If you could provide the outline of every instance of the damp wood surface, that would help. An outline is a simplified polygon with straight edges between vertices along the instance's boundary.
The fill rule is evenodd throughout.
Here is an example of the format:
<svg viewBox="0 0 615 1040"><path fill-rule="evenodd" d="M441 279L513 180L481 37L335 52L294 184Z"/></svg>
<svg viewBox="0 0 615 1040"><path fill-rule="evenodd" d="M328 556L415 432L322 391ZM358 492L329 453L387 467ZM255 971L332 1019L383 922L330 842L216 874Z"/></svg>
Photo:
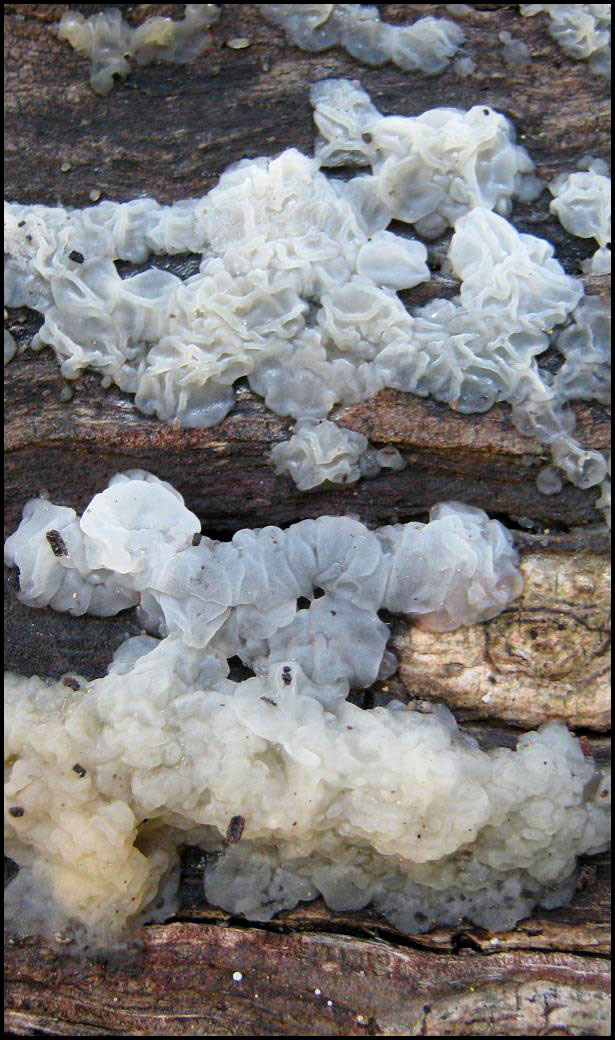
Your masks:
<svg viewBox="0 0 615 1040"><path fill-rule="evenodd" d="M515 529L525 578L523 599L490 623L436 637L392 618L392 646L402 662L390 692L427 706L431 697L444 700L484 746L512 746L520 730L560 716L581 733L585 751L603 762L608 755L608 539L592 503L598 494L567 486L559 496L541 496L535 488L535 475L548 460L543 446L516 433L505 404L484 415L458 416L445 405L389 390L358 406L337 409L333 417L379 444L394 443L408 460L408 468L348 487L299 492L289 479L275 477L267 456L270 446L286 438L291 423L270 413L246 386L236 387L237 407L218 428L182 431L135 412L131 398L89 374L67 385L49 348L37 353L25 349L41 319L26 309L8 312L8 324L21 349L5 371L5 534L15 529L25 500L40 493L80 511L118 470L140 466L175 484L210 536L227 538L240 527L287 524L312 515L353 513L372 525L423 518L436 501L455 498L482 507ZM368 912L335 915L319 902L298 908L261 927L234 919L202 903L202 855L187 848L182 859L181 909L175 922L143 929L144 948L127 965L74 959L33 938L6 946L6 1031L21 1035L608 1035L609 866L604 855L584 863L571 907L537 913L509 932L492 935L470 925L407 938ZM5 4L5 196L19 202L87 206L92 189L115 201L149 194L166 203L205 193L231 162L292 147L311 152L313 131L308 93L311 82L333 75L359 79L383 113L415 114L437 106L488 104L509 116L544 179L572 170L583 155L609 158L609 93L605 81L565 55L546 33L546 17L520 18L517 5L477 5L461 22L467 37L462 53L477 61L477 75L460 80L451 68L435 78L360 65L337 47L320 55L301 52L259 16L254 5L226 5L212 32L214 47L192 64L139 67L106 98L91 93L88 62L55 38L53 26L69 6L91 15L106 5ZM101 675L117 645L140 629L132 611L111 619L75 618L24 608L17 600L15 574L5 573L6 666L23 673ZM515 226L551 240L565 269L576 276L595 244L569 235L549 213L546 191L535 203L515 207ZM609 414L598 404L578 404L577 433L585 447L607 449ZM507 67L497 36L503 29L529 44L531 65ZM456 291L455 283L437 277L402 296L410 307ZM153 14L178 14L178 5L119 5L134 24ZM184 277L197 269L198 257L155 260ZM409 5L380 4L383 19L408 22ZM412 5L412 18L427 14L450 17L444 5ZM608 297L610 278L586 279L587 292ZM250 46L235 51L225 43L241 36Z"/></svg>
<svg viewBox="0 0 615 1040"><path fill-rule="evenodd" d="M527 950L456 953L435 953L406 944L310 931L283 931L177 922L146 929L144 948L131 965L80 963L55 955L46 944L22 942L9 950L4 972L14 1002L5 1023L14 1034L97 1035L285 1035L357 1036L366 1035L609 1035L608 963L601 957ZM14 1007L25 992L29 999Z"/></svg>

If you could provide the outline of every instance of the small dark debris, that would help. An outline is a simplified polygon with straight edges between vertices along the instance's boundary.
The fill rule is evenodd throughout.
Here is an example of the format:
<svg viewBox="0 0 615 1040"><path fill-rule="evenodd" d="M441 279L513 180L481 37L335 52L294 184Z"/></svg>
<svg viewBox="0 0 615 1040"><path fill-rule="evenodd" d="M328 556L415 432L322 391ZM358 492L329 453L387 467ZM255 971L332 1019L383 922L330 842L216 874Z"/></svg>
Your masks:
<svg viewBox="0 0 615 1040"><path fill-rule="evenodd" d="M14 817L22 817L24 814L24 808L20 806L11 806L9 810L10 815Z"/></svg>
<svg viewBox="0 0 615 1040"><path fill-rule="evenodd" d="M241 839L245 825L245 819L242 815L237 815L232 817L228 825L224 841L224 845L227 846L238 843Z"/></svg>
<svg viewBox="0 0 615 1040"><path fill-rule="evenodd" d="M267 703L272 706L277 706L277 702L270 698L265 696L261 696L261 700Z"/></svg>
<svg viewBox="0 0 615 1040"><path fill-rule="evenodd" d="M284 666L282 670L282 680L286 685L290 685L292 681L292 675L291 670L289 666Z"/></svg>
<svg viewBox="0 0 615 1040"><path fill-rule="evenodd" d="M62 684L74 691L80 690L80 683L73 677L69 676L65 676L62 681Z"/></svg>
<svg viewBox="0 0 615 1040"><path fill-rule="evenodd" d="M17 223L19 224L17 226L20 228L24 226L25 226L26 221L24 220L21 221Z"/></svg>
<svg viewBox="0 0 615 1040"><path fill-rule="evenodd" d="M78 776L82 778L87 774L87 770L77 762L72 768L74 772L78 774Z"/></svg>
<svg viewBox="0 0 615 1040"><path fill-rule="evenodd" d="M74 250L69 253L69 259L74 262L80 264L84 263L84 258L83 254L76 250Z"/></svg>
<svg viewBox="0 0 615 1040"><path fill-rule="evenodd" d="M68 555L68 551L64 541L60 534L57 530L50 530L46 532L46 538L52 550L53 554L57 557Z"/></svg>
<svg viewBox="0 0 615 1040"><path fill-rule="evenodd" d="M202 534L198 532L193 535L192 540L192 546L198 546L200 543L202 539Z"/></svg>

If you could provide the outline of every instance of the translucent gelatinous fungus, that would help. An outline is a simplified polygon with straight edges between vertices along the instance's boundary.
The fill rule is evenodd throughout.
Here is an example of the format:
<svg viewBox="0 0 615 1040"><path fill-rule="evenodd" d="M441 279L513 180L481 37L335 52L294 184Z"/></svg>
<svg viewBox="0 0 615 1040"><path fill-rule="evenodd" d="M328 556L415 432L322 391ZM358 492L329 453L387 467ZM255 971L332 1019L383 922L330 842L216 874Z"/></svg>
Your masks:
<svg viewBox="0 0 615 1040"><path fill-rule="evenodd" d="M105 947L120 941L128 926L172 911L178 845L188 842L218 853L204 873L206 897L230 911L261 920L320 893L332 909L356 909L371 903L400 928L415 931L468 918L487 928L510 927L536 905L558 906L572 895L576 855L603 849L607 840L606 780L561 723L521 736L516 750L481 751L442 706L425 715L395 702L366 712L345 700L349 687L373 683L383 662L388 630L377 614L380 607L412 614L437 631L496 615L521 592L511 535L480 510L454 503L437 505L428 524L412 523L370 531L355 519L332 517L237 533L229 544L192 539L200 525L171 486L140 470L117 475L78 518L72 510L34 499L6 546L7 563L19 566L22 600L74 613L111 614L136 601L149 634L128 639L118 650L105 678L54 683L9 674L5 679L8 774L8 852L22 867L8 888L9 926L51 933L68 924L88 943ZM238 684L228 679L228 659L237 653L256 675ZM68 551L57 556L45 535L51 526ZM147 909L162 883L161 907Z"/></svg>

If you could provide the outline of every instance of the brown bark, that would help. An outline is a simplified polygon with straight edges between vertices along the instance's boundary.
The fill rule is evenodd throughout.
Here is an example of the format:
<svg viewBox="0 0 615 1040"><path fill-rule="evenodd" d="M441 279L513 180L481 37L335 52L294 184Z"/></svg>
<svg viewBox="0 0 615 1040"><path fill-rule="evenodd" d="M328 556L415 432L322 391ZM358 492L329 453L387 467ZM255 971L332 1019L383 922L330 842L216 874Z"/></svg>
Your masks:
<svg viewBox="0 0 615 1040"><path fill-rule="evenodd" d="M601 959L563 953L548 954L526 951L467 956L432 953L373 940L314 933L276 933L261 929L177 923L146 929L144 951L132 964L112 966L75 962L55 956L46 944L22 942L10 950L7 971L10 996L23 999L21 1008L9 1011L6 1026L21 1035L37 1032L77 1035L418 1035L608 1035L608 965Z"/></svg>
<svg viewBox="0 0 615 1040"><path fill-rule="evenodd" d="M519 600L497 617L485 623L438 635L411 625L404 626L393 642L401 661L400 676L407 689L417 694L438 695L463 718L479 717L499 719L528 728L561 717L572 727L608 730L610 715L610 564L606 537L603 552L580 545L574 553L562 551L561 539L546 536L541 547L525 545L521 565L525 588Z"/></svg>
<svg viewBox="0 0 615 1040"><path fill-rule="evenodd" d="M540 496L533 480L546 459L542 445L517 435L505 405L478 416L457 416L445 406L388 390L354 408L339 409L337 417L378 444L394 442L407 457L408 468L349 488L300 493L289 480L275 477L266 453L290 426L240 386L235 411L215 430L173 430L134 411L131 398L87 375L72 385L71 400L51 351L21 353L6 369L6 532L14 529L26 498L47 492L53 500L81 508L116 470L145 467L175 484L202 519L205 533L225 536L242 527L291 522L307 516L351 512L374 524L421 518L435 501L454 498L484 507L518 529L527 585L521 603L487 625L437 638L394 622L402 674L388 685L400 696L439 697L451 704L485 746L515 742L510 724L527 727L554 716L595 732L584 746L601 760L607 753L605 692L605 537L590 493L567 486L560 496ZM264 927L233 921L201 901L201 855L187 849L183 857L182 908L177 923L143 929L144 950L129 964L113 965L62 956L35 938L8 945L6 1030L14 1034L99 1035L608 1035L608 864L603 856L584 866L572 906L540 914L495 937L469 925L406 938L371 914L333 914L320 903L298 908ZM359 78L383 112L413 114L441 105L489 104L511 117L544 178L573 169L582 155L608 158L608 93L604 81L567 57L547 35L545 16L522 19L515 5L478 5L462 22L478 75L460 80L451 68L435 79L412 75L391 66L368 70L337 49L313 56L291 46L248 5L227 5L213 30L214 48L192 65L138 68L105 99L90 92L87 62L55 38L52 27L67 5L7 4L6 196L19 201L82 206L93 188L116 200L148 193L167 203L205 192L230 162L294 146L310 152L313 134L307 88L315 79L338 75ZM4 585L8 667L24 673L101 675L117 644L139 629L131 611L114 619L72 618L26 609L16 601L14 574ZM554 242L559 260L575 275L595 244L569 236L548 211L549 194L515 209L515 225ZM587 447L606 448L609 416L599 405L578 405L578 435ZM529 44L531 65L506 67L496 35L504 29ZM437 278L404 296L409 306L456 290L454 283ZM24 348L40 320L26 311L9 313L9 325ZM177 10L177 5L126 5L130 20ZM407 5L381 5L383 17L402 23L409 19ZM443 6L419 4L410 15L447 15ZM250 47L235 51L223 44L237 35L249 38ZM588 292L607 294L610 279L589 280ZM179 273L190 271L195 258L183 257L168 264ZM101 5L80 5L85 14Z"/></svg>

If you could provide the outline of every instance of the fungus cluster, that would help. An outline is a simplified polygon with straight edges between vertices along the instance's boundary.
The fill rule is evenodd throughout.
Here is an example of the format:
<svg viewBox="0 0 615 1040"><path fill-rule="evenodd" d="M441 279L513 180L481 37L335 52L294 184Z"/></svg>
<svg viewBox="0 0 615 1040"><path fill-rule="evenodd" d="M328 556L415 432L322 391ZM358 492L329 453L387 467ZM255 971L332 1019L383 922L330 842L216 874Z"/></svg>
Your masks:
<svg viewBox="0 0 615 1040"><path fill-rule="evenodd" d="M610 178L595 169L595 164L591 164L589 170L576 172L558 177L549 185L549 189L554 198L550 205L551 212L555 213L564 227L573 235L583 238L595 238L599 248L590 259L584 263L584 270L590 274L611 274L611 185Z"/></svg>
<svg viewBox="0 0 615 1040"><path fill-rule="evenodd" d="M319 52L340 44L353 58L369 66L381 66L390 61L405 71L418 71L428 75L435 75L443 71L463 40L464 33L460 26L450 20L428 16L404 26L382 22L377 7L360 4L262 4L257 6L266 20L283 28L292 43L306 51Z"/></svg>
<svg viewBox="0 0 615 1040"><path fill-rule="evenodd" d="M149 634L128 639L120 646L106 676L90 682L75 676L58 683L8 674L6 678L7 850L22 868L8 888L9 924L50 934L69 926L85 943L107 947L121 941L129 927L173 911L178 846L195 843L212 855L205 870L205 896L229 911L262 920L321 893L332 909L357 909L371 903L400 929L418 931L468 918L487 928L509 927L538 903L550 907L566 901L574 888L575 856L602 849L607 841L606 780L561 723L521 736L517 749L486 752L460 731L448 709L436 706L428 714L410 710L397 701L366 712L345 699L348 690L372 683L384 662L388 628L378 617L379 607L410 614L437 631L494 616L518 595L521 585L511 536L480 510L449 502L434 508L428 524L411 523L370 531L352 518L323 517L280 528L238 532L228 544L197 537L201 525L172 487L141 470L117 475L82 514L37 499L27 504L21 526L6 542L6 562L19 567L22 600L34 606L109 615L136 601ZM228 660L238 654L255 675L238 683L228 678Z"/></svg>
<svg viewBox="0 0 615 1040"><path fill-rule="evenodd" d="M363 434L343 428L332 422L322 419L301 419L296 423L294 432L289 439L274 446L270 453L277 474L289 474L300 490L308 490L326 482L344 484L354 482L362 477L375 477L384 468L398 470L405 469L406 461L399 451L391 445L378 449L369 446L369 441Z"/></svg>
<svg viewBox="0 0 615 1040"><path fill-rule="evenodd" d="M611 49L611 17L610 4L520 4L520 12L523 16L531 17L544 12L548 17L548 32L566 54L576 59L587 60L592 71L610 79Z"/></svg>
<svg viewBox="0 0 615 1040"><path fill-rule="evenodd" d="M530 158L516 143L510 121L490 108L436 109L415 117L382 116L356 82L326 79L311 89L318 135L313 159L290 148L277 157L243 160L227 170L207 196L164 206L145 198L126 203L104 202L81 210L13 204L6 206L6 303L38 309L45 318L32 346L53 345L66 378L75 378L88 366L133 395L140 410L188 427L216 425L234 405L233 383L243 376L274 412L300 420L325 418L336 403L357 403L386 386L444 401L461 413L485 411L498 401L510 402L517 428L551 446L554 466L580 487L599 486L606 478L606 461L599 452L584 450L571 436L575 421L569 395L591 396L596 383L591 363L580 367L574 381L541 369L538 358L552 343L559 352L561 326L574 326L583 284L563 271L549 242L517 231L508 220L514 197L531 198L539 190ZM389 229L392 220L404 222L428 240L453 227L445 265L459 282L459 296L407 310L397 293L430 279L424 243ZM606 178L590 171L588 177L580 202L571 183L552 202L567 227L597 237L601 270L607 254ZM114 261L146 262L150 256L187 253L201 253L200 270L184 280L156 266L122 279ZM583 311L595 353L605 358L606 307L594 303ZM346 180L325 174L324 168L351 164L370 169ZM606 363L599 372L600 396L605 392Z"/></svg>
<svg viewBox="0 0 615 1040"><path fill-rule="evenodd" d="M175 906L179 846L190 842L206 851L205 895L230 912L262 920L319 894L337 911L372 905L403 931L418 932L467 919L489 929L508 928L536 906L561 906L574 891L576 857L606 848L608 780L561 723L521 736L516 749L483 751L442 705L415 711L394 700L365 712L346 698L393 671L383 609L440 632L495 617L520 595L518 559L510 534L481 510L451 502L435 506L428 521L370 529L349 516L237 532L228 544L211 540L173 486L139 469L116 475L83 511L32 499L5 548L6 563L19 568L20 599L31 607L107 617L136 606L145 633L122 642L103 678L5 676L7 850L21 868L7 889L9 926L54 935L67 926L88 945L111 947L142 921L165 917ZM5 207L6 305L33 307L45 318L33 348L51 345L69 380L90 367L131 395L142 412L191 427L216 425L234 406L233 384L243 376L274 412L297 420L292 437L271 451L272 464L306 490L327 480L345 483L406 464L395 448L373 449L365 438L326 419L335 404L363 401L385 386L436 399L463 413L486 411L495 401L509 401L517 428L549 445L554 463L539 475L543 493L558 491L562 475L582 487L600 486L599 507L610 513L609 461L575 442L571 400L609 400L610 352L606 307L563 270L548 242L516 230L509 221L515 199L533 199L542 187L507 118L488 107L434 109L415 117L383 116L357 82L325 79L311 90L318 135L313 159L296 151L238 162L205 197L164 206L149 198L77 209L9 204ZM299 46L318 51L339 43L361 61L435 73L445 67L463 38L458 25L429 17L405 27L383 24L376 9L357 5L258 5ZM208 46L214 5L186 5L184 22L157 17L132 30L114 9L86 19L69 11L59 34L92 60L92 87L105 94L134 61L189 61ZM599 243L587 270L598 274L610 266L610 217L605 170L591 169L553 182L551 207L568 231ZM603 69L607 5L523 5L522 13L549 12L553 33L567 51ZM452 228L444 268L459 282L459 295L408 310L398 294L431 278L426 245ZM184 279L155 266L123 278L115 262L148 263L152 256L200 253L199 271ZM560 366L542 369L538 358L553 346ZM238 658L251 677L231 680L230 660ZM509 60L526 60L528 54L507 37ZM5 332L5 362L16 352L13 338ZM324 171L359 166L349 179Z"/></svg>
<svg viewBox="0 0 615 1040"><path fill-rule="evenodd" d="M182 64L191 62L210 47L211 39L208 29L219 17L219 8L213 4L187 4L181 21L159 16L149 18L134 29L126 20L118 8L110 7L87 18L78 11L68 10L63 14L58 26L58 38L68 42L79 55L90 59L90 85L95 92L102 95L110 93L116 81L128 77L131 60L142 66L158 61Z"/></svg>
<svg viewBox="0 0 615 1040"><path fill-rule="evenodd" d="M298 523L285 530L274 527L236 533L228 544L198 536L201 525L172 486L139 469L116 475L106 490L96 495L79 519L74 510L39 498L27 502L20 527L5 543L5 562L20 569L20 600L36 608L45 606L77 616L88 613L106 617L138 604L141 618L149 632L185 643L185 664L192 656L200 672L206 659L209 678L228 675L227 660L237 654L248 667L264 674L272 662L294 657L313 682L344 698L351 687L367 687L378 677L389 632L377 614L381 609L408 614L433 630L442 631L495 616L519 594L521 585L512 538L503 526L478 509L457 503L440 504L431 511L431 522L389 526L372 531L351 517L323 517Z"/></svg>

